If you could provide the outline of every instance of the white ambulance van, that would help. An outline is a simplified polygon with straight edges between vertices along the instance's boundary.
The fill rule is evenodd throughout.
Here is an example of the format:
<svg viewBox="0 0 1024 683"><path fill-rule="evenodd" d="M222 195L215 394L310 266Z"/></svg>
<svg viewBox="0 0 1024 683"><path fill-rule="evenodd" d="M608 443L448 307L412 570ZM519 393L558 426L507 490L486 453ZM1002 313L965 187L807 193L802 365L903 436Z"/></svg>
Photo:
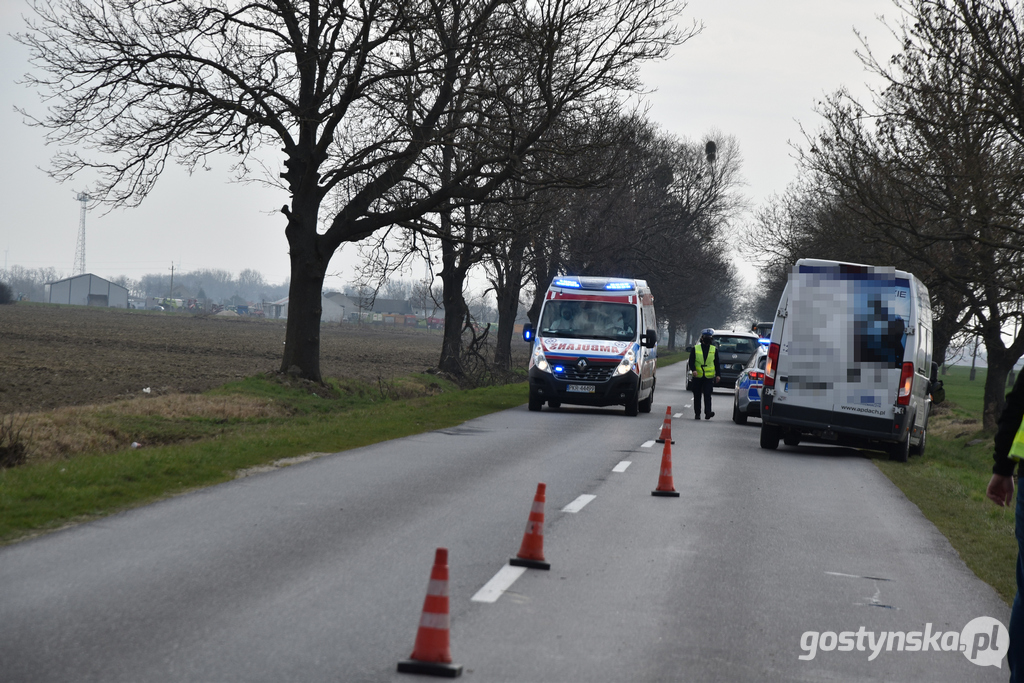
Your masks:
<svg viewBox="0 0 1024 683"><path fill-rule="evenodd" d="M762 421L760 446L767 449L777 449L780 439L788 445L812 441L886 450L892 460L905 461L910 453L923 453L933 390L938 398L937 364L932 361L932 315L927 287L912 274L892 268L802 258L795 264L781 298L771 332L761 408Z"/></svg>
<svg viewBox="0 0 1024 683"><path fill-rule="evenodd" d="M595 406L624 405L628 416L651 411L656 381L657 329L653 297L646 281L611 277L560 276L555 278L546 292L537 328L529 324L524 326L524 339L533 345L529 365L529 410L538 412L546 401L551 408L558 408L562 403Z"/></svg>

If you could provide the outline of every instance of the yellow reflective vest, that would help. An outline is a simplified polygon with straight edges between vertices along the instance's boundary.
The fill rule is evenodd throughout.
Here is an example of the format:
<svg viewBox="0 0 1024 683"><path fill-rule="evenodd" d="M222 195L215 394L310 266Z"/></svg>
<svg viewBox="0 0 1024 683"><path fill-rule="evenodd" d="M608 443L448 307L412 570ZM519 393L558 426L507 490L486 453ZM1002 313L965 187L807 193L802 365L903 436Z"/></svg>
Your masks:
<svg viewBox="0 0 1024 683"><path fill-rule="evenodd" d="M702 378L715 377L715 366L714 362L716 353L716 347L710 344L707 357L705 360L702 345L698 343L694 348L695 354L695 369L693 373L694 377Z"/></svg>
<svg viewBox="0 0 1024 683"><path fill-rule="evenodd" d="M1011 446L1008 457L1014 461L1021 461L1024 457L1024 422L1023 420L1020 427L1017 431Z"/></svg>

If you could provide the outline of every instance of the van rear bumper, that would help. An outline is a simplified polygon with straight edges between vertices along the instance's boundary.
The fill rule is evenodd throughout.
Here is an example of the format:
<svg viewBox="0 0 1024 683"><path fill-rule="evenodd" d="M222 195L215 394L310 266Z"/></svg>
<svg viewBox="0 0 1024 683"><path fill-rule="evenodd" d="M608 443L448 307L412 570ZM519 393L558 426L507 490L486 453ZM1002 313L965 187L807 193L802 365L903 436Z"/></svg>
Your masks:
<svg viewBox="0 0 1024 683"><path fill-rule="evenodd" d="M866 416L762 401L762 423L796 430L805 435L816 437L825 443L840 443L852 445L861 445L871 442L898 443L906 437L909 425L913 424L913 416L908 414L896 415L894 419Z"/></svg>

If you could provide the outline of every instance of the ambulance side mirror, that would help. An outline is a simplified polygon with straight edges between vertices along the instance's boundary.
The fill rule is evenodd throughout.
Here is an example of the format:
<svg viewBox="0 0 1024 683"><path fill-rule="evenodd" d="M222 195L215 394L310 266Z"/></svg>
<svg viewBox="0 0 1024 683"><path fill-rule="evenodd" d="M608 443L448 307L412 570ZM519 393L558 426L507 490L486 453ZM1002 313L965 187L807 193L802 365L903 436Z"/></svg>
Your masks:
<svg viewBox="0 0 1024 683"><path fill-rule="evenodd" d="M532 323L525 323L523 327L523 337L524 341L528 342L532 342L534 338L534 332Z"/></svg>
<svg viewBox="0 0 1024 683"><path fill-rule="evenodd" d="M641 337L641 343L644 347L649 348L654 348L657 342L657 334L656 330L652 329L647 329L646 334Z"/></svg>

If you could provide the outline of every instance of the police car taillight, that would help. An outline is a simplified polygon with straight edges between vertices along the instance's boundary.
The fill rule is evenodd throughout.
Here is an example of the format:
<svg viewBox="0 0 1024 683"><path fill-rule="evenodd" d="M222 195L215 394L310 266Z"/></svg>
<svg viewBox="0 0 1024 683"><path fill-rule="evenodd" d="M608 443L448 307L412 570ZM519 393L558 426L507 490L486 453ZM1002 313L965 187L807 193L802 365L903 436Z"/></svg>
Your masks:
<svg viewBox="0 0 1024 683"><path fill-rule="evenodd" d="M763 381L764 377L764 373L759 371L756 371L751 373L751 378L755 381Z"/></svg>
<svg viewBox="0 0 1024 683"><path fill-rule="evenodd" d="M897 405L908 406L912 392L912 388L914 373L914 362L905 362L902 366L899 388L896 401Z"/></svg>
<svg viewBox="0 0 1024 683"><path fill-rule="evenodd" d="M763 377L764 387L774 387L779 355L780 351L780 347L778 343L771 343L769 347L766 365Z"/></svg>

